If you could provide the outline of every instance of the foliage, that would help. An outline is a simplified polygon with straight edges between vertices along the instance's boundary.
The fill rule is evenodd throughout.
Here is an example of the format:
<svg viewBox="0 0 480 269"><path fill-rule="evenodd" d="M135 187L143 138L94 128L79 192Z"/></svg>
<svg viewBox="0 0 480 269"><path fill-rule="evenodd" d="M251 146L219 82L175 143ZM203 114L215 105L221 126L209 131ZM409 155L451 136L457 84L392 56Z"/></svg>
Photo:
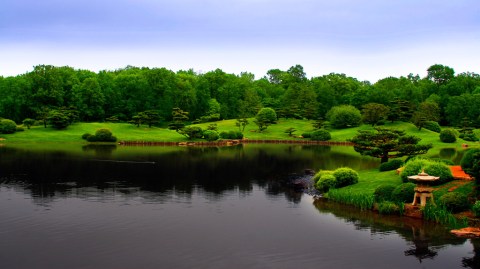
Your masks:
<svg viewBox="0 0 480 269"><path fill-rule="evenodd" d="M55 110L56 111L51 111L49 114L48 121L52 126L53 128L58 129L65 129L70 123L69 117L61 111Z"/></svg>
<svg viewBox="0 0 480 269"><path fill-rule="evenodd" d="M398 202L402 203L406 202L410 202L413 200L414 194L414 189L416 185L413 183L404 183L399 185L393 190L391 198L393 202Z"/></svg>
<svg viewBox="0 0 480 269"><path fill-rule="evenodd" d="M277 119L277 117L275 111L271 108L262 108L257 114L255 117L254 123L258 126L259 130L259 132L262 132L267 129L269 125L275 123Z"/></svg>
<svg viewBox="0 0 480 269"><path fill-rule="evenodd" d="M480 200L477 200L472 207L472 210L475 216L478 217L480 216Z"/></svg>
<svg viewBox="0 0 480 269"><path fill-rule="evenodd" d="M324 129L320 129L318 130L317 130L312 133L311 134L311 140L320 141L327 141L331 139L331 135L330 132Z"/></svg>
<svg viewBox="0 0 480 269"><path fill-rule="evenodd" d="M393 192L396 187L396 186L388 184L378 186L375 190L374 193L375 202L391 201Z"/></svg>
<svg viewBox="0 0 480 269"><path fill-rule="evenodd" d="M26 128L28 129L35 124L35 120L30 118L25 118L22 122L24 126L28 127Z"/></svg>
<svg viewBox="0 0 480 269"><path fill-rule="evenodd" d="M329 170L321 170L319 171L314 175L312 179L315 182L313 183L317 183L323 176L328 175L333 175L333 171Z"/></svg>
<svg viewBox="0 0 480 269"><path fill-rule="evenodd" d="M395 170L401 167L404 163L402 160L398 159L394 159L387 162L383 163L379 166L379 170L380 172L389 171Z"/></svg>
<svg viewBox="0 0 480 269"><path fill-rule="evenodd" d="M462 228L467 226L467 224L465 220L462 222L458 221L456 217L451 213L443 206L438 206L431 203L427 203L425 207L422 208L422 213L425 219L428 220L437 222L441 224L446 225L450 228Z"/></svg>
<svg viewBox="0 0 480 269"><path fill-rule="evenodd" d="M218 126L217 123L211 123L213 124L209 124L206 129L209 130L216 131L218 130Z"/></svg>
<svg viewBox="0 0 480 269"><path fill-rule="evenodd" d="M450 211L453 213L456 213L461 212L469 208L469 202L467 197L465 194L457 192L449 192L440 197L439 202L443 205Z"/></svg>
<svg viewBox="0 0 480 269"><path fill-rule="evenodd" d="M460 163L461 166L464 171L476 179L477 181L480 180L480 149L468 149L470 150L466 151L461 160Z"/></svg>
<svg viewBox="0 0 480 269"><path fill-rule="evenodd" d="M226 132L227 131L222 131L220 134L220 138L225 139L242 139L243 137L243 133L239 131L234 131L233 130Z"/></svg>
<svg viewBox="0 0 480 269"><path fill-rule="evenodd" d="M315 187L318 190L322 192L327 192L331 189L336 187L337 183L335 176L332 174L325 174L316 182Z"/></svg>
<svg viewBox="0 0 480 269"><path fill-rule="evenodd" d="M202 138L203 136L203 131L201 127L195 126L187 126L183 128L179 130L178 129L178 133L186 137L187 137L187 139L191 140L195 138Z"/></svg>
<svg viewBox="0 0 480 269"><path fill-rule="evenodd" d="M349 140L354 143L354 150L364 155L372 156L377 158L381 158L381 162L387 162L389 158L395 158L405 156L411 156L425 153L433 146L430 144L419 145L418 143L421 139L417 137L405 134L405 131L378 127L376 127L375 132L367 130L359 130L357 135Z"/></svg>
<svg viewBox="0 0 480 269"><path fill-rule="evenodd" d="M336 169L333 173L334 178L335 176L336 182L336 188L339 188L347 186L358 183L359 176L357 172L354 170L350 168L346 167Z"/></svg>
<svg viewBox="0 0 480 269"><path fill-rule="evenodd" d="M117 140L117 138L112 134L111 130L110 130L106 128L102 128L97 130L96 129L95 135L86 134L82 135L82 138L85 139L90 142L116 142Z"/></svg>
<svg viewBox="0 0 480 269"><path fill-rule="evenodd" d="M93 135L89 133L84 133L81 137L82 139L87 140L88 140L89 137Z"/></svg>
<svg viewBox="0 0 480 269"><path fill-rule="evenodd" d="M286 129L285 132L286 133L290 136L292 136L292 134L298 130L294 129L296 128L290 127Z"/></svg>
<svg viewBox="0 0 480 269"><path fill-rule="evenodd" d="M444 163L440 161L428 160L429 159L415 158L417 159L410 160L405 166L401 174L400 175L403 181L406 182L408 181L408 176L417 175L423 170L428 174L432 176L436 176L440 177L438 181L432 184L442 184L451 181L453 177L452 173L449 167Z"/></svg>
<svg viewBox="0 0 480 269"><path fill-rule="evenodd" d="M181 109L177 107L176 107L172 109L172 121L168 126L169 129L174 130L177 132L178 132L183 128L185 127L185 122L189 119L188 114L189 116L189 113L184 111Z"/></svg>
<svg viewBox="0 0 480 269"><path fill-rule="evenodd" d="M424 125L422 126L426 129L434 132L439 133L441 132L441 128L438 122L432 121L426 121Z"/></svg>
<svg viewBox="0 0 480 269"><path fill-rule="evenodd" d="M388 201L383 201L379 203L378 204L378 210L380 214L389 215L400 214L401 210L401 208L396 203Z"/></svg>
<svg viewBox="0 0 480 269"><path fill-rule="evenodd" d="M342 105L336 106L331 108L326 115L328 120L333 127L338 129L345 128L354 127L360 125L362 118L361 114L359 110L353 106L349 105Z"/></svg>
<svg viewBox="0 0 480 269"><path fill-rule="evenodd" d="M217 131L211 130L205 130L203 133L203 137L208 141L215 141L219 139L220 137Z"/></svg>
<svg viewBox="0 0 480 269"><path fill-rule="evenodd" d="M0 122L0 133L5 134L10 134L15 133L16 129L16 124L14 121L7 119L1 119Z"/></svg>
<svg viewBox="0 0 480 269"><path fill-rule="evenodd" d="M245 129L245 128L249 123L248 119L246 118L240 118L236 120L235 124L239 129L239 131L243 133Z"/></svg>
<svg viewBox="0 0 480 269"><path fill-rule="evenodd" d="M302 132L302 137L305 138L311 138L312 133L310 132L304 132L303 134Z"/></svg>
<svg viewBox="0 0 480 269"><path fill-rule="evenodd" d="M454 130L450 129L445 129L441 131L439 136L441 141L445 143L452 143L456 141L456 134Z"/></svg>
<svg viewBox="0 0 480 269"><path fill-rule="evenodd" d="M16 126L16 132L22 132L26 130L21 126Z"/></svg>
<svg viewBox="0 0 480 269"><path fill-rule="evenodd" d="M479 139L476 135L475 133L469 133L465 134L463 133L459 135L459 138L464 139L462 140L474 142L479 141Z"/></svg>
<svg viewBox="0 0 480 269"><path fill-rule="evenodd" d="M364 123L370 124L374 126L379 123L378 122L386 119L388 115L390 109L386 106L382 104L374 103L370 103L365 105L364 104L362 111L362 119Z"/></svg>

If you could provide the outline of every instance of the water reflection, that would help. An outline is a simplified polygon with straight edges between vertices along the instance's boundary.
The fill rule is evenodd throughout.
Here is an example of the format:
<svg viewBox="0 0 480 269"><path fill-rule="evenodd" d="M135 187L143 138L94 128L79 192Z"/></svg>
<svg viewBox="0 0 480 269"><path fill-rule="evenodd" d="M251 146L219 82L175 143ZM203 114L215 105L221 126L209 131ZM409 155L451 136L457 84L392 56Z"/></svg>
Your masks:
<svg viewBox="0 0 480 269"><path fill-rule="evenodd" d="M378 234L395 232L400 235L409 243L410 247L404 251L404 255L414 257L420 264L426 260L433 260L439 256L439 250L452 245L461 245L469 241L473 247L473 257L466 257L462 258L461 263L462 267L473 268L480 268L480 239L470 239L460 238L450 234L447 228L429 222L425 222L421 220L396 216L388 216L382 215L369 211L361 211L352 207L330 202L327 200L319 199L314 202L316 209L323 214L328 213L334 214L335 216L355 225L358 229L363 230L367 229L373 234Z"/></svg>

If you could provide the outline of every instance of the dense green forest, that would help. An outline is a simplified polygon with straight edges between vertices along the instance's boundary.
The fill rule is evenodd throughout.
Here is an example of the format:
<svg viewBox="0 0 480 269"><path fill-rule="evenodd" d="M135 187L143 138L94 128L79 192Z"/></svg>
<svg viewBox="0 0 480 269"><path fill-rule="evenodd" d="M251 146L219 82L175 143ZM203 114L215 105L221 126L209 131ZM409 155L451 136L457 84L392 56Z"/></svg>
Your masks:
<svg viewBox="0 0 480 269"><path fill-rule="evenodd" d="M34 66L33 71L13 77L0 77L0 117L11 119L19 123L26 118L42 120L55 111L76 111L75 120L86 122L112 120L129 121L140 112L153 111L159 114L164 121L172 121L172 109L177 107L188 112L190 120L200 119L205 120L230 119L254 116L263 107L272 107L279 117L317 119L326 117L326 113L334 106L343 105L351 105L361 110L374 104L381 104L389 108L391 120L415 120L416 115L421 112L420 118L439 122L443 125L461 126L467 118L472 126L480 127L480 75L471 72L456 74L453 68L438 64L428 67L425 77L410 74L406 77L388 77L375 82L361 81L343 74L333 73L317 77L307 78L302 66L296 65L285 71L277 69L269 70L264 78L256 79L252 73L229 74L219 69L200 74L191 70L174 72L165 68L139 68L130 66L113 71L101 71L97 73L86 70L79 70L69 67L58 67L47 65Z"/></svg>

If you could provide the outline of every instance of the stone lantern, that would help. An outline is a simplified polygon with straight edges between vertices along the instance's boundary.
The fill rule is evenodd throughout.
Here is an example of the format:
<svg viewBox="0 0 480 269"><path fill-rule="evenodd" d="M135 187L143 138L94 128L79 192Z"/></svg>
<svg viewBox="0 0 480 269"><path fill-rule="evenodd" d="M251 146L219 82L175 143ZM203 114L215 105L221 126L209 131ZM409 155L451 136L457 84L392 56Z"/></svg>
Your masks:
<svg viewBox="0 0 480 269"><path fill-rule="evenodd" d="M420 201L420 205L425 207L427 198L430 198L432 202L434 202L433 195L433 188L429 187L429 184L438 180L439 180L439 177L429 175L422 170L422 172L417 175L410 176L406 177L411 180L417 184L417 185L414 190L415 192L413 201L412 205L414 206L417 205L419 199Z"/></svg>

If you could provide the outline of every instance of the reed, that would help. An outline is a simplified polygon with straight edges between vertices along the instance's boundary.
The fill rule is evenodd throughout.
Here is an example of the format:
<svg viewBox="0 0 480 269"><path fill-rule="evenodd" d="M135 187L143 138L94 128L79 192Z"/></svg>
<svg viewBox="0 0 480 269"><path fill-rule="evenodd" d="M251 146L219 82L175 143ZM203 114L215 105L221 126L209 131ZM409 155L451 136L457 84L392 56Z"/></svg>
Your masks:
<svg viewBox="0 0 480 269"><path fill-rule="evenodd" d="M327 193L327 197L333 201L345 204L352 205L359 208L362 210L372 209L374 202L374 198L373 194L357 193L350 190L345 191L337 189L332 189Z"/></svg>
<svg viewBox="0 0 480 269"><path fill-rule="evenodd" d="M455 228L455 229L459 228L468 227L468 220L465 218L458 219L443 206L437 206L428 202L425 207L422 208L422 212L424 219L436 222L447 226L450 228Z"/></svg>

